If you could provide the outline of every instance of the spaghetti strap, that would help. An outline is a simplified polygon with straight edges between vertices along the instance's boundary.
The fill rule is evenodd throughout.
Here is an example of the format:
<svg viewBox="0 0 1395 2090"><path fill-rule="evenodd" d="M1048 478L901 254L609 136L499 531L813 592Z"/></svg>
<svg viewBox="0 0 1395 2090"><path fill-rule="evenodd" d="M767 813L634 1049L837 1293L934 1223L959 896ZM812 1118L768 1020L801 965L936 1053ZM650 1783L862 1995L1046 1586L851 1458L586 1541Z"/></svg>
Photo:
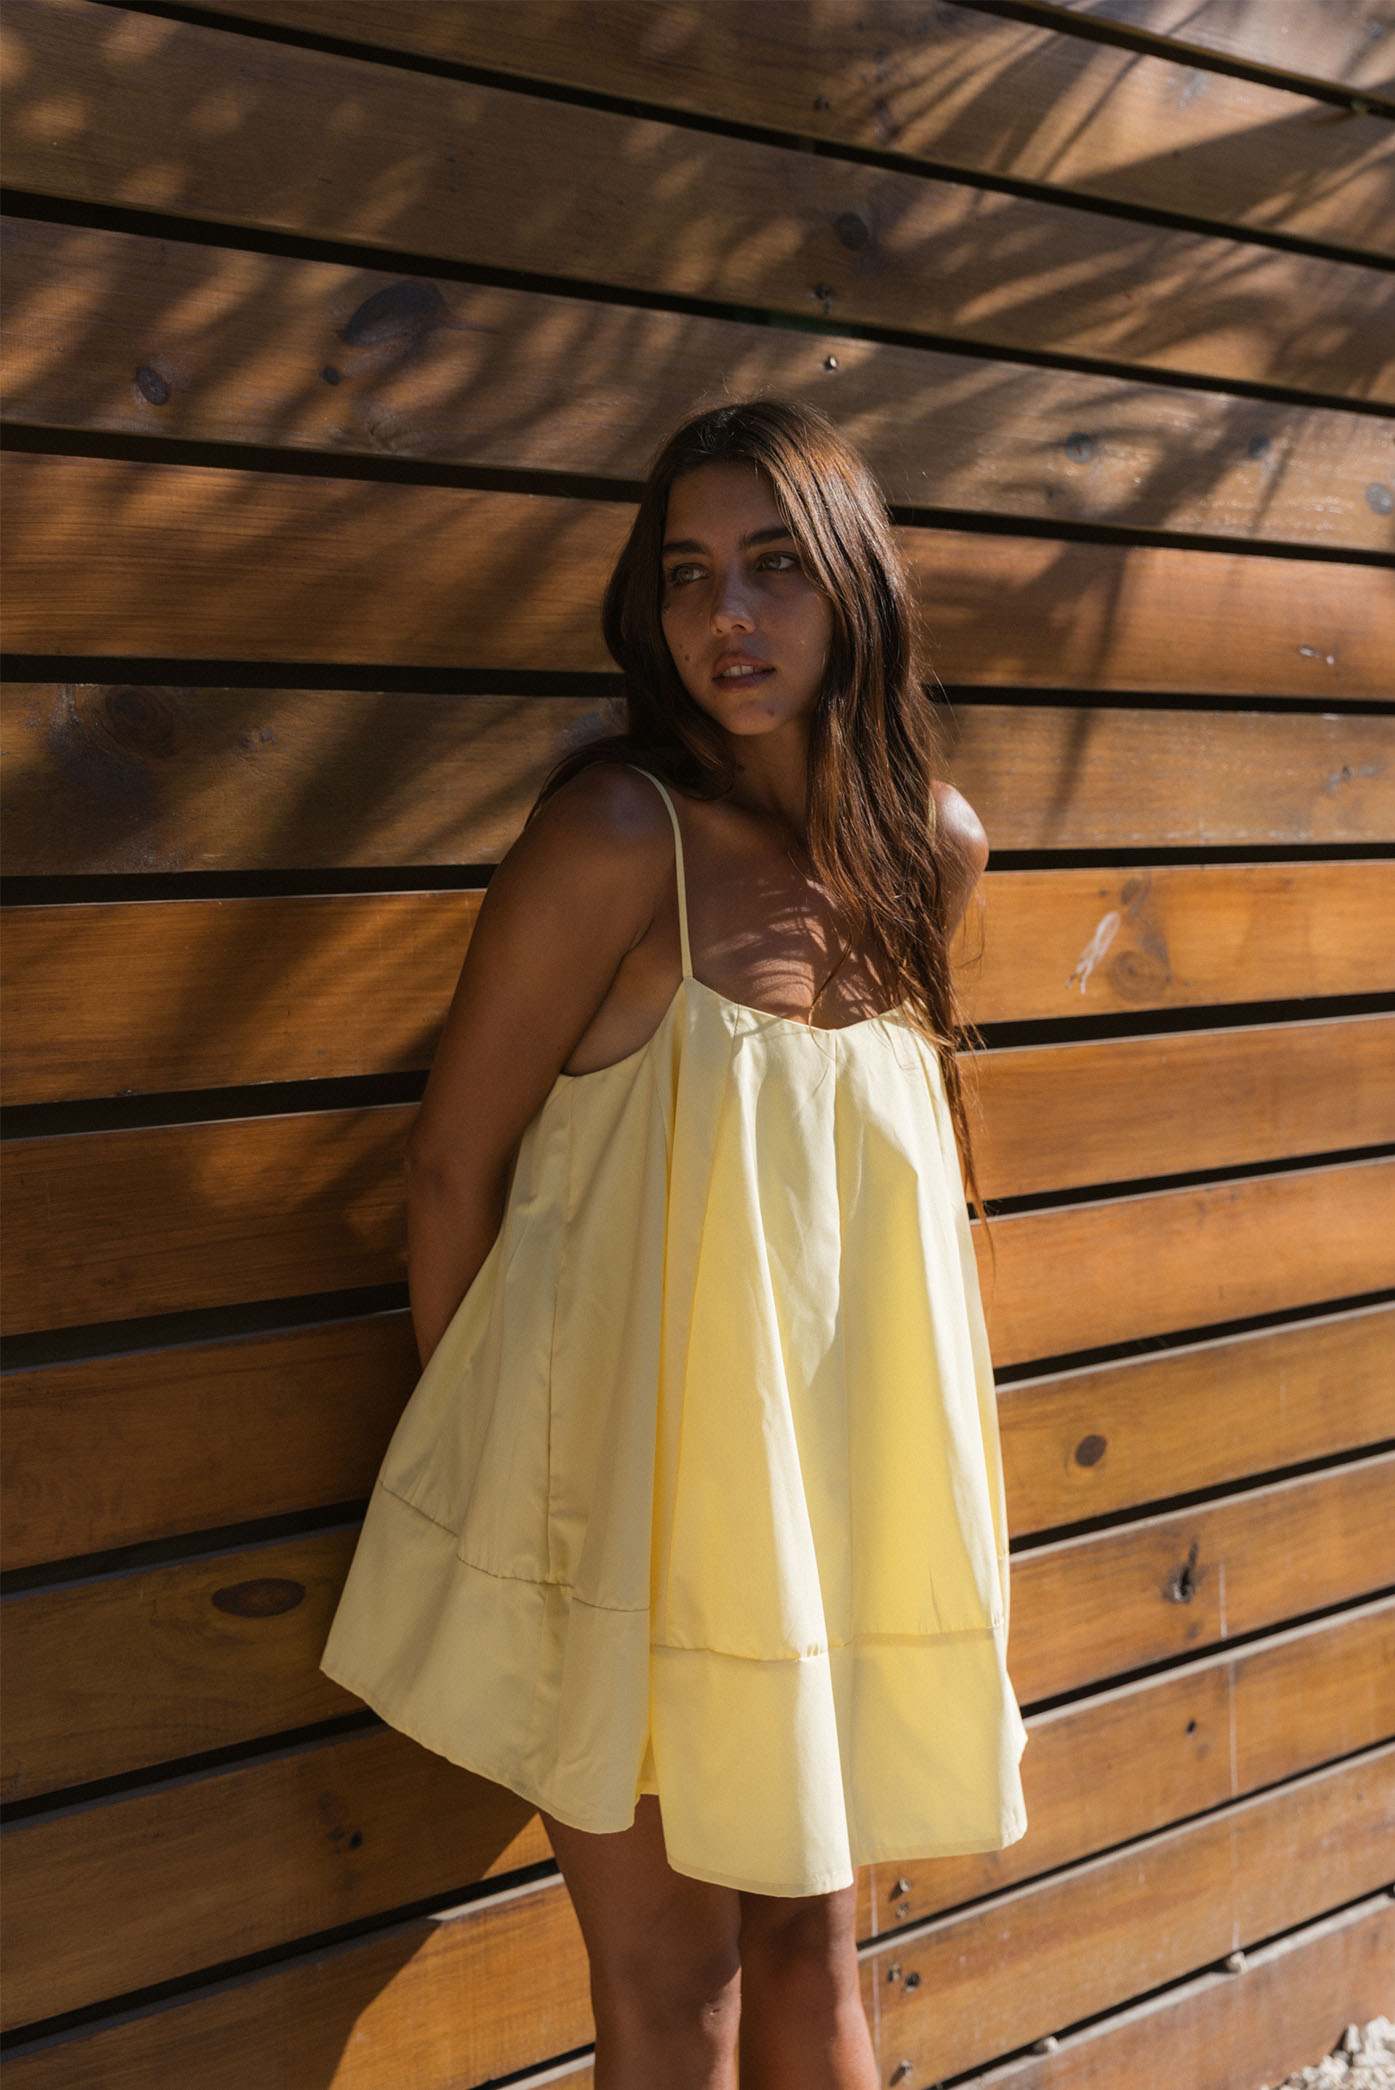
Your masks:
<svg viewBox="0 0 1395 2090"><path fill-rule="evenodd" d="M680 825L671 795L659 778L636 764L628 764L653 782L666 804L674 830L682 971L684 979L692 977L692 968L688 927L684 857Z"/></svg>

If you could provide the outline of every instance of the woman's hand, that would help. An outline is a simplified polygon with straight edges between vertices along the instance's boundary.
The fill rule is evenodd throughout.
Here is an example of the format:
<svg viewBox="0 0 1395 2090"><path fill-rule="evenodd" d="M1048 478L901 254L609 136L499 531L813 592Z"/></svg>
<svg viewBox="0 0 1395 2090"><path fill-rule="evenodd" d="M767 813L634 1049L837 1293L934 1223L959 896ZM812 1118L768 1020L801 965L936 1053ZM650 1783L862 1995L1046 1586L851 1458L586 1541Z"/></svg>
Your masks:
<svg viewBox="0 0 1395 2090"><path fill-rule="evenodd" d="M989 858L990 851L986 832L972 806L956 787L946 781L934 780L931 785L941 830L948 833L960 856L961 865L946 892L946 938L952 938L962 919Z"/></svg>
<svg viewBox="0 0 1395 2090"><path fill-rule="evenodd" d="M424 1366L486 1257L501 1225L518 1142L610 988L621 961L647 931L673 861L672 832L665 807L650 782L618 764L597 764L574 777L546 802L494 873L479 912L425 1092L406 1150L409 1288L419 1352Z"/></svg>

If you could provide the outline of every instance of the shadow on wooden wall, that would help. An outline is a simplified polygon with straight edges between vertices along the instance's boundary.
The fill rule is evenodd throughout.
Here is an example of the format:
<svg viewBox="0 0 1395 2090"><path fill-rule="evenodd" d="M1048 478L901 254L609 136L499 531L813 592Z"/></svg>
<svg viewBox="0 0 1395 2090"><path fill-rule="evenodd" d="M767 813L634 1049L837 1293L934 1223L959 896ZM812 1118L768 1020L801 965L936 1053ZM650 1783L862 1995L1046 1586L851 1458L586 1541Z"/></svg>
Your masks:
<svg viewBox="0 0 1395 2090"><path fill-rule="evenodd" d="M982 1161L1000 1259L985 1271L1014 1534L1012 1674L1028 1716L1028 1837L988 1856L861 1868L858 1935L883 2080L1042 2090L1256 2090L1389 2003L1392 1740L1390 975L1392 406L1392 14L1382 0L1295 12L1224 0L963 6L894 0L583 6L563 0L246 0L186 9L10 0L5 13L6 812L9 1156L6 1573L9 2032L16 2090L187 2083L313 2090L588 2081L591 2026L581 1941L539 1822L522 1803L386 1730L316 1668L363 1500L415 1370L404 1292L399 1153L483 887L556 755L606 722L616 690L597 605L650 454L682 411L767 388L821 405L862 445L893 501L944 693L948 764L993 841L981 964L960 948L982 1054Z"/></svg>

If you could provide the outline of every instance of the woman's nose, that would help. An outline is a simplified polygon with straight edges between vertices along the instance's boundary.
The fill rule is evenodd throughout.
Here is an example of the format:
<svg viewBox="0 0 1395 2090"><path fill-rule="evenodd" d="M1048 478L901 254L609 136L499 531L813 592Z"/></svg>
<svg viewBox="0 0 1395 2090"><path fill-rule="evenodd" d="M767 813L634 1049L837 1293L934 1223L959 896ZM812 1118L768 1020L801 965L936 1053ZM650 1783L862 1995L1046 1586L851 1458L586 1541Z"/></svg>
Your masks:
<svg viewBox="0 0 1395 2090"><path fill-rule="evenodd" d="M714 627L721 632L737 626L750 630L754 623L744 577L739 571L729 571L724 574L719 574L713 596L712 616Z"/></svg>

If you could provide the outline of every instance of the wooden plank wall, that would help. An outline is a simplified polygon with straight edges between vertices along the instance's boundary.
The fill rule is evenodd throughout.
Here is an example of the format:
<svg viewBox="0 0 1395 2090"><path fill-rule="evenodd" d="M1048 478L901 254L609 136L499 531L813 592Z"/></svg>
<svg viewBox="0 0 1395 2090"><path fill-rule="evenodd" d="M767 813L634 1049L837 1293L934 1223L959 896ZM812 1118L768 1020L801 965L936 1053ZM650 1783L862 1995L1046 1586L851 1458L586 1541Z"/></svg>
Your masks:
<svg viewBox="0 0 1395 2090"><path fill-rule="evenodd" d="M400 1146L482 889L554 755L606 715L597 595L655 438L686 407L769 386L819 403L864 444L894 499L953 715L953 769L993 840L981 959L963 951L984 1053L982 1160L999 1253L982 1264L997 1364L1013 1541L1012 1672L1028 1718L1028 1837L1005 1853L863 1870L858 1931L884 2082L1050 2090L1257 2090L1395 2000L1395 1637L1392 918L1395 427L1395 8L1387 1L952 5L913 1L244 0L180 8L6 0L7 1116L7 2028L14 2090L354 2090L590 2081L581 1941L536 1816L378 1724L315 1666L364 1495L413 1375L403 1276Z"/></svg>

